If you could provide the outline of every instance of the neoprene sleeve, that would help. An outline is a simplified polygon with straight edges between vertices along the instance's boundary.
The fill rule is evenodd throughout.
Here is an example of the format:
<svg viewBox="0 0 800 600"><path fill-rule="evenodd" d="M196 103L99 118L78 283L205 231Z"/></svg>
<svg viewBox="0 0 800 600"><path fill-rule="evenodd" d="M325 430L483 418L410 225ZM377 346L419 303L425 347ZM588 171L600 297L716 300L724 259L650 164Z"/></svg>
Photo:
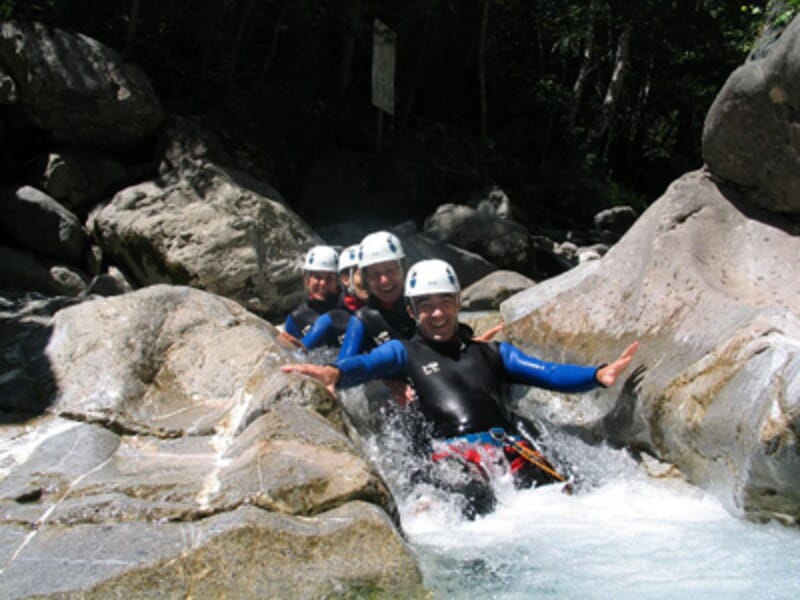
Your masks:
<svg viewBox="0 0 800 600"><path fill-rule="evenodd" d="M502 342L499 348L505 369L514 382L535 386L547 389L569 393L590 391L600 386L596 378L598 368L578 365L546 362L529 356L508 343Z"/></svg>
<svg viewBox="0 0 800 600"><path fill-rule="evenodd" d="M306 349L311 349L323 342L329 329L333 324L332 320L329 314L325 313L317 319L311 328L301 341Z"/></svg>
<svg viewBox="0 0 800 600"><path fill-rule="evenodd" d="M299 338L301 334L298 329L290 314L286 320L284 328L286 332L296 338Z"/></svg>
<svg viewBox="0 0 800 600"><path fill-rule="evenodd" d="M374 379L396 378L405 376L407 361L407 355L404 345L399 340L390 340L366 354L360 354L347 358L337 360L333 366L337 367L342 375L336 386L342 388L352 387ZM356 319L351 319L351 323Z"/></svg>
<svg viewBox="0 0 800 600"><path fill-rule="evenodd" d="M352 316L349 321L338 357L339 361L340 360L358 355L361 351L363 344L363 340L365 329L363 322L358 317Z"/></svg>

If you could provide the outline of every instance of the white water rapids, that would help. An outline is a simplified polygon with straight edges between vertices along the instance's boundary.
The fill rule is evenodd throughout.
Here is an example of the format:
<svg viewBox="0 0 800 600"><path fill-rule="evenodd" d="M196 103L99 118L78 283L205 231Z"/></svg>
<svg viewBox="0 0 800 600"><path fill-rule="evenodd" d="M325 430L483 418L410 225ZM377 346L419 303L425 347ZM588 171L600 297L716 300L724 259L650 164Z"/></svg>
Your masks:
<svg viewBox="0 0 800 600"><path fill-rule="evenodd" d="M588 446L573 437L559 436L548 441L571 466L581 483L574 495L566 495L555 485L516 491L509 481L501 480L497 487L499 504L495 512L468 522L451 501L408 485L409 457L403 453L403 444L386 431L370 441L368 451L399 501L402 527L418 557L426 584L437 598L580 598L649 599L696 598L748 599L752 598L793 599L800 597L800 531L776 523L756 524L731 516L712 495L676 479L651 479L626 452L605 447ZM364 411L363 394L353 390L345 400L349 410Z"/></svg>

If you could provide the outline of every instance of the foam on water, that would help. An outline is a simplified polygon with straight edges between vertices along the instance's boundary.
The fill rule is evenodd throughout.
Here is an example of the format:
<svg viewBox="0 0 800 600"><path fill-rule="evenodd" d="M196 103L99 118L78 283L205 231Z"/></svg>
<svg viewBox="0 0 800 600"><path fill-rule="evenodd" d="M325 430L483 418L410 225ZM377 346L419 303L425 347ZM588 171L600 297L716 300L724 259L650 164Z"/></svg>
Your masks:
<svg viewBox="0 0 800 600"><path fill-rule="evenodd" d="M496 598L682 598L693 597L736 598L800 598L800 532L776 524L757 525L732 517L717 500L694 487L673 480L661 481L630 474L568 496L557 486L501 492L497 511L471 522L458 518L454 513L415 513L409 504L403 506L403 527L419 555L427 584L442 598L472 598L478 596Z"/></svg>
<svg viewBox="0 0 800 600"><path fill-rule="evenodd" d="M560 484L516 491L506 476L495 485L499 504L494 512L472 521L465 520L453 498L433 489L410 485L408 474L415 467L400 425L403 415L395 415L379 436L367 437L367 449L398 500L402 527L417 555L426 583L438 598L612 598L616 599L751 598L793 599L800 597L800 531L777 524L754 524L730 515L716 497L678 479L653 479L626 451L586 444L568 435L544 432L543 445L546 455L557 456L570 467L578 488L572 496L562 493ZM359 388L342 396L348 412L363 420L370 408Z"/></svg>

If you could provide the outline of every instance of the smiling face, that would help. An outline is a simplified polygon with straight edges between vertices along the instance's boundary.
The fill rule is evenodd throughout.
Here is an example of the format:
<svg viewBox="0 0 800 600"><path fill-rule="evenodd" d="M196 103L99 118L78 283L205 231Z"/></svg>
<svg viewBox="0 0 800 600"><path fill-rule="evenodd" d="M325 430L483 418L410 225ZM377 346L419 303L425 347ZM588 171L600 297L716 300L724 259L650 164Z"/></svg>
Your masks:
<svg viewBox="0 0 800 600"><path fill-rule="evenodd" d="M310 300L318 300L323 301L332 295L338 294L338 286L336 273L325 271L307 271L304 275L304 283Z"/></svg>
<svg viewBox="0 0 800 600"><path fill-rule="evenodd" d="M363 269L369 291L374 296L381 302L388 305L394 303L402 296L404 273L398 261L393 260L370 265Z"/></svg>
<svg viewBox="0 0 800 600"><path fill-rule="evenodd" d="M369 293L365 286L363 279L361 270L357 269L353 274L353 289L356 297L358 297L363 303L368 299Z"/></svg>
<svg viewBox="0 0 800 600"><path fill-rule="evenodd" d="M408 312L417 320L420 333L424 338L440 342L449 341L455 337L458 329L458 315L460 308L460 300L457 294L433 294L414 297Z"/></svg>

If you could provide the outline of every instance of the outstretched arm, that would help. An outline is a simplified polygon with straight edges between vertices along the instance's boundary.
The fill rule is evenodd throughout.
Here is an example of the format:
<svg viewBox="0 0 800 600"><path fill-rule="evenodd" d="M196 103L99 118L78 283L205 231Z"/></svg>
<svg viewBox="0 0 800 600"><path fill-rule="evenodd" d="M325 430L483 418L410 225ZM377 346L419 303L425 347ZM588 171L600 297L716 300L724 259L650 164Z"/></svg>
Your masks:
<svg viewBox="0 0 800 600"><path fill-rule="evenodd" d="M599 369L596 374L597 380L603 385L607 387L612 386L620 374L626 370L630 364L639 347L639 342L637 341L629 345L615 361Z"/></svg>
<svg viewBox="0 0 800 600"><path fill-rule="evenodd" d="M340 350L338 356L339 361L359 354L362 348L365 329L363 322L359 318L352 316L349 321Z"/></svg>
<svg viewBox="0 0 800 600"><path fill-rule="evenodd" d="M504 329L505 323L501 322L485 331L480 335L473 338L476 341L482 342L486 342L490 341L500 332Z"/></svg>
<svg viewBox="0 0 800 600"><path fill-rule="evenodd" d="M309 376L323 383L333 396L335 393L335 387L341 376L341 372L338 368L328 365L319 365L305 363L301 364L282 365L281 370L287 373L297 373Z"/></svg>
<svg viewBox="0 0 800 600"><path fill-rule="evenodd" d="M362 354L346 359L337 360L334 365L296 364L285 365L281 367L282 371L289 373L297 373L310 376L321 382L333 393L337 386L345 388L359 385L373 379L394 378L404 377L407 363L407 357L405 349L401 342L392 340L366 354Z"/></svg>
<svg viewBox="0 0 800 600"><path fill-rule="evenodd" d="M506 372L518 383L537 386L552 390L570 393L590 391L599 385L608 386L613 385L618 377L630 364L638 348L638 342L634 342L613 362L600 368L543 361L525 354L520 350L506 343L499 344L500 352Z"/></svg>

